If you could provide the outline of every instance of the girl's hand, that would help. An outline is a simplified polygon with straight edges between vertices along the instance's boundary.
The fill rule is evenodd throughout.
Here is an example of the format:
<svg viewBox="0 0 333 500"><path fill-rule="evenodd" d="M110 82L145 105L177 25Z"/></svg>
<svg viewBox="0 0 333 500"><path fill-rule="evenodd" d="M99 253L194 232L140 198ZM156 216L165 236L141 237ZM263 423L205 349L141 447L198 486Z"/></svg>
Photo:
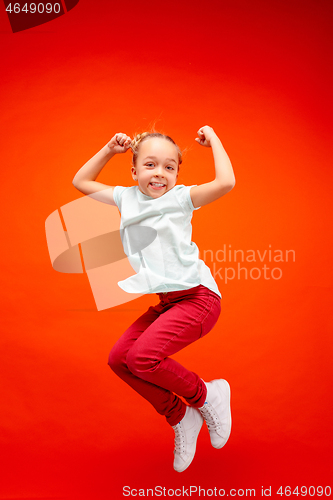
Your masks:
<svg viewBox="0 0 333 500"><path fill-rule="evenodd" d="M194 139L201 145L207 147L211 147L211 140L213 137L217 137L217 136L212 127L208 126L204 126L199 129L197 133L199 137L199 138Z"/></svg>
<svg viewBox="0 0 333 500"><path fill-rule="evenodd" d="M121 133L118 133L114 135L114 136L109 142L107 145L111 151L115 154L121 153L125 153L130 147L132 140L130 137L125 134Z"/></svg>

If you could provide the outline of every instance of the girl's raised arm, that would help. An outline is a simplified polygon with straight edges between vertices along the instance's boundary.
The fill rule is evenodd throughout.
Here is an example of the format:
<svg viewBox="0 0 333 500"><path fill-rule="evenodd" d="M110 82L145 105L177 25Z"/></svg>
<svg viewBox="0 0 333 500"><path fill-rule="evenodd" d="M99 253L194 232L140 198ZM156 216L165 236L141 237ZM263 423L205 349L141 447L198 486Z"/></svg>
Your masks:
<svg viewBox="0 0 333 500"><path fill-rule="evenodd" d="M76 174L72 182L75 187L84 194L88 195L102 190L109 189L108 197L110 204L115 205L113 198L113 186L111 186L97 182L95 180L105 165L115 154L124 153L130 148L131 138L125 134L121 133L117 133L103 148L86 163L81 168Z"/></svg>
<svg viewBox="0 0 333 500"><path fill-rule="evenodd" d="M191 200L195 208L211 203L224 195L234 187L235 183L235 178L232 166L229 158L220 140L212 128L208 126L205 126L199 129L198 134L199 138L195 139L199 144L208 147L212 147L215 166L215 178L213 181L193 187L190 191Z"/></svg>

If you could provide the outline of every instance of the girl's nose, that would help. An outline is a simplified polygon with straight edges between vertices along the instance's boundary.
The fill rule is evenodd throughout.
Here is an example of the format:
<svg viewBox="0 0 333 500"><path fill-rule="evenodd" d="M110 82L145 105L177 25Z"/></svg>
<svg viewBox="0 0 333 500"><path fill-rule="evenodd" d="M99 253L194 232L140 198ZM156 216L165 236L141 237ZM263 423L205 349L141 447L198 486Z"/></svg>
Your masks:
<svg viewBox="0 0 333 500"><path fill-rule="evenodd" d="M157 176L162 176L163 178L163 171L162 167L159 166L155 168L154 175Z"/></svg>

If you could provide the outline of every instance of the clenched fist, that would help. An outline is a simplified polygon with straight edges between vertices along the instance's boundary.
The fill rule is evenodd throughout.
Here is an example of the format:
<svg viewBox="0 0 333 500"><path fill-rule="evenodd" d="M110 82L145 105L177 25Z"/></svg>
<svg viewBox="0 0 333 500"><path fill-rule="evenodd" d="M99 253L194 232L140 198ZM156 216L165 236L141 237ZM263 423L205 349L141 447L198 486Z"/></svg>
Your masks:
<svg viewBox="0 0 333 500"><path fill-rule="evenodd" d="M130 137L123 133L118 133L113 136L111 140L109 141L108 146L113 152L117 154L120 153L125 153L130 147L132 140Z"/></svg>

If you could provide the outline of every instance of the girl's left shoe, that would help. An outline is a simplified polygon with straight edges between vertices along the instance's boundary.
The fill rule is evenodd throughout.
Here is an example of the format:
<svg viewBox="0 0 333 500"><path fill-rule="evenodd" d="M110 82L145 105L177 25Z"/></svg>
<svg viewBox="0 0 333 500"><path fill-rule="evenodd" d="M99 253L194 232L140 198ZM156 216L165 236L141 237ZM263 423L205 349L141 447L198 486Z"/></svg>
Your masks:
<svg viewBox="0 0 333 500"><path fill-rule="evenodd" d="M194 457L196 449L196 444L199 433L203 424L203 418L198 410L193 407L187 406L185 415L181 421L176 425L172 427L175 433L174 468L178 472L183 472L191 463Z"/></svg>

